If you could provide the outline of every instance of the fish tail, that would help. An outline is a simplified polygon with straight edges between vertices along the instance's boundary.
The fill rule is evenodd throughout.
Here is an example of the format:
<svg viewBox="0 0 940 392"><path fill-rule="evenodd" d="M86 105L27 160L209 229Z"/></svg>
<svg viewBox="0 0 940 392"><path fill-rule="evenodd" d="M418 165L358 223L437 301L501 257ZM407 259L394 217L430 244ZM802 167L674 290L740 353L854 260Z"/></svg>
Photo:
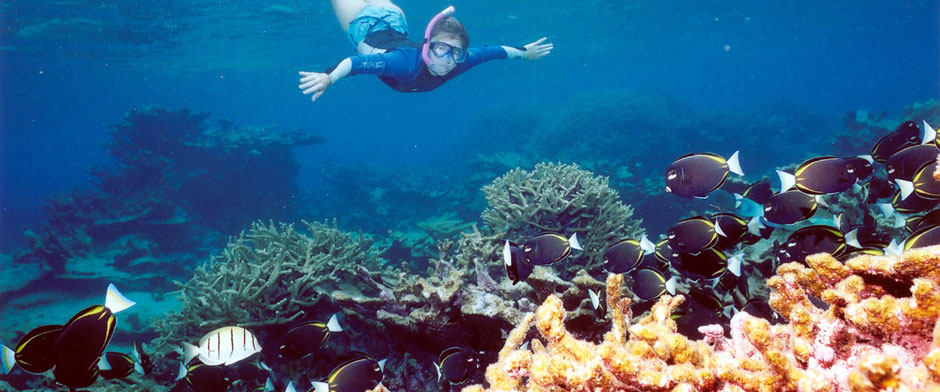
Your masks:
<svg viewBox="0 0 940 392"><path fill-rule="evenodd" d="M740 176L744 176L744 174L739 161L738 155L739 151L735 151L732 155L727 161L728 165L730 171Z"/></svg>

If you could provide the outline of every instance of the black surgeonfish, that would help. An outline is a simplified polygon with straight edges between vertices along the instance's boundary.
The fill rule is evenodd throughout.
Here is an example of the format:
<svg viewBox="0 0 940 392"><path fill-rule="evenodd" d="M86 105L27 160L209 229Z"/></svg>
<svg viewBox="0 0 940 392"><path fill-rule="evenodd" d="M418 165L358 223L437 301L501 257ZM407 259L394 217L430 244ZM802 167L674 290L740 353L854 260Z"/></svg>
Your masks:
<svg viewBox="0 0 940 392"><path fill-rule="evenodd" d="M748 233L747 221L737 215L730 213L720 213L709 216L709 219L714 222L715 230L718 235L718 241L715 247L725 250L732 248L745 239Z"/></svg>
<svg viewBox="0 0 940 392"><path fill-rule="evenodd" d="M762 205L773 195L770 183L765 180L761 180L750 185L742 194L742 196L755 202Z"/></svg>
<svg viewBox="0 0 940 392"><path fill-rule="evenodd" d="M899 125L896 130L881 138L875 145L872 150L871 156L876 162L885 163L892 155L906 147L912 146L920 144L921 138L921 132L918 125L912 121L907 121Z"/></svg>
<svg viewBox="0 0 940 392"><path fill-rule="evenodd" d="M122 353L109 351L104 354L99 361L98 366L101 377L108 379L124 378L130 375L135 369L135 361L131 356Z"/></svg>
<svg viewBox="0 0 940 392"><path fill-rule="evenodd" d="M762 318L768 321L773 325L782 324L786 323L785 319L771 308L767 300L760 298L753 298L748 300L740 310L741 311L745 312L754 317Z"/></svg>
<svg viewBox="0 0 940 392"><path fill-rule="evenodd" d="M874 168L872 164L873 160L871 156L855 156L857 157L852 157L842 158L846 161L851 165L858 180L862 180L866 179L873 174Z"/></svg>
<svg viewBox="0 0 940 392"><path fill-rule="evenodd" d="M686 301L673 311L672 317L676 322L678 332L687 337L694 340L702 339L704 335L698 331L699 327L712 324L726 324L727 320L722 313L724 308L721 300L713 293L693 288L686 296Z"/></svg>
<svg viewBox="0 0 940 392"><path fill-rule="evenodd" d="M913 233L904 241L904 250L909 250L909 249L925 247L940 244L940 226L932 226L928 227L924 227Z"/></svg>
<svg viewBox="0 0 940 392"><path fill-rule="evenodd" d="M231 379L228 369L222 366L215 366L207 365L196 360L193 364L185 368L185 381L194 392L226 392L234 380Z"/></svg>
<svg viewBox="0 0 940 392"><path fill-rule="evenodd" d="M867 191L868 195L866 199L866 203L875 203L880 199L891 197L893 195L897 192L897 185L892 181L877 177L873 177L863 186Z"/></svg>
<svg viewBox="0 0 940 392"><path fill-rule="evenodd" d="M470 378L473 369L478 367L477 362L470 351L459 347L451 347L442 351L435 366L438 374L438 382L442 377L452 384L460 384L465 382Z"/></svg>
<svg viewBox="0 0 940 392"><path fill-rule="evenodd" d="M673 277L667 280L663 274L658 270L650 268L641 268L632 272L630 275L633 280L632 291L639 298L644 301L656 299L668 292L672 295L675 295L676 289L676 279Z"/></svg>
<svg viewBox="0 0 940 392"><path fill-rule="evenodd" d="M64 327L56 341L53 349L56 355L56 365L53 372L57 382L72 388L83 388L91 385L98 377L98 362L109 342L115 327L116 319L112 312L106 307L101 305L93 305L75 315Z"/></svg>
<svg viewBox="0 0 940 392"><path fill-rule="evenodd" d="M818 206L815 197L797 190L792 190L775 194L764 204L764 219L772 224L783 225L792 224L812 217L815 213Z"/></svg>
<svg viewBox="0 0 940 392"><path fill-rule="evenodd" d="M706 218L701 216L696 216L681 220L677 223L667 232L668 244L675 252L682 253L697 252L704 249L710 248L716 245L718 241L718 235L712 222Z"/></svg>
<svg viewBox="0 0 940 392"><path fill-rule="evenodd" d="M940 209L935 209L923 215L918 215L907 218L905 227L908 232L912 233L925 227L940 226Z"/></svg>
<svg viewBox="0 0 940 392"><path fill-rule="evenodd" d="M16 364L29 373L39 374L47 371L55 365L54 345L56 340L63 329L63 325L46 325L34 329L27 333L19 342L16 347L14 357Z"/></svg>
<svg viewBox="0 0 940 392"><path fill-rule="evenodd" d="M281 338L281 344L279 348L279 355L284 358L291 359L299 359L313 354L325 345L331 333L343 331L342 330L334 313L327 323L319 322L310 322L297 325L289 329Z"/></svg>
<svg viewBox="0 0 940 392"><path fill-rule="evenodd" d="M713 279L718 277L727 269L728 263L726 255L718 249L712 248L708 248L698 252L686 253L682 253L678 255L679 263L675 265L677 269L690 279L694 280L705 279Z"/></svg>
<svg viewBox="0 0 940 392"><path fill-rule="evenodd" d="M635 269L642 261L647 251L651 247L655 248L644 235L642 240L628 239L621 240L609 246L604 255L604 266L605 270L611 273L620 274L628 272Z"/></svg>
<svg viewBox="0 0 940 392"><path fill-rule="evenodd" d="M799 190L812 195L836 193L840 193L852 187L858 179L853 165L844 159L830 156L812 158L802 163L795 172L795 185Z"/></svg>
<svg viewBox="0 0 940 392"><path fill-rule="evenodd" d="M315 382L312 389L318 392L360 392L373 389L383 380L383 369L384 361L377 361L367 354L359 352L353 352L350 358L333 369L328 377L326 382Z"/></svg>
<svg viewBox="0 0 940 392"><path fill-rule="evenodd" d="M736 152L727 160L716 154L708 153L688 154L676 159L667 169L665 174L666 182L665 191L681 196L703 198L709 193L721 187L730 171L743 176L738 159L738 153Z"/></svg>
<svg viewBox="0 0 940 392"><path fill-rule="evenodd" d="M526 241L522 247L530 263L534 265L549 265L563 260L569 256L572 249L581 250L581 247L577 239L577 233L568 238L559 233L551 232L543 232Z"/></svg>
<svg viewBox="0 0 940 392"><path fill-rule="evenodd" d="M918 193L910 193L907 198L903 198L901 192L896 192L892 198L891 204L895 211L905 214L913 214L929 210L940 204L940 200L922 198Z"/></svg>
<svg viewBox="0 0 940 392"><path fill-rule="evenodd" d="M923 198L930 199L940 199L940 182L935 179L934 174L937 169L938 163L936 159L935 159L923 165L915 174L912 180L914 191Z"/></svg>
<svg viewBox="0 0 940 392"><path fill-rule="evenodd" d="M669 246L669 238L664 238L657 243L655 253L654 251L654 256L665 264L672 265L679 262L678 257L678 253Z"/></svg>
<svg viewBox="0 0 940 392"><path fill-rule="evenodd" d="M526 279L533 272L533 266L528 260L524 251L515 244L507 240L504 245L503 254L504 265L507 272L508 277L513 281L513 285Z"/></svg>
<svg viewBox="0 0 940 392"><path fill-rule="evenodd" d="M144 346L139 344L135 341L133 344L133 348L132 355L135 361L139 366L139 372L145 375L150 374L153 370L153 363L150 357L147 353L143 351Z"/></svg>
<svg viewBox="0 0 940 392"><path fill-rule="evenodd" d="M899 179L911 181L919 168L930 162L935 162L940 151L935 144L931 144L910 146L899 151L890 157L885 164L885 169L889 180Z"/></svg>
<svg viewBox="0 0 940 392"><path fill-rule="evenodd" d="M108 288L105 305L93 305L79 312L66 323L55 341L53 348L55 363L53 371L56 381L71 388L82 388L91 385L98 377L98 362L109 342L114 331L116 320L114 313L121 311L135 304L125 297L111 284Z"/></svg>
<svg viewBox="0 0 940 392"><path fill-rule="evenodd" d="M800 262L805 264L805 257L817 253L830 253L834 258L840 255L846 250L846 242L843 234L833 227L821 225L814 225L801 228L793 232L781 247L781 250L787 254L783 259L777 258L782 262L786 259Z"/></svg>

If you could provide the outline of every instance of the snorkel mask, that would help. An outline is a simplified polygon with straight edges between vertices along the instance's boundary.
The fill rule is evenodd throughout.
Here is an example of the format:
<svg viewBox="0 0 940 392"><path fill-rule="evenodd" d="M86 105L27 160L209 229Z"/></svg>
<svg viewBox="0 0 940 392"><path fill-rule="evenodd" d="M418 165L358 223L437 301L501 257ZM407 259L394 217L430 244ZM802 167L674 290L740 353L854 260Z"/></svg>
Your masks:
<svg viewBox="0 0 940 392"><path fill-rule="evenodd" d="M429 56L431 33L433 29L439 21L451 15L456 11L452 4L432 18L426 28L424 36L424 41L422 47L422 58L426 65L431 65L431 60Z"/></svg>

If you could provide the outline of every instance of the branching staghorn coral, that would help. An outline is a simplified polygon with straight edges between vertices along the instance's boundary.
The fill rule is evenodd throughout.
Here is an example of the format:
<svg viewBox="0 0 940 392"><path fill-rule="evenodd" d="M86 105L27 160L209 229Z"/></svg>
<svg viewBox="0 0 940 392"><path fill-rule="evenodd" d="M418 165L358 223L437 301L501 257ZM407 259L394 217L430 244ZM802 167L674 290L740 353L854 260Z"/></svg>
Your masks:
<svg viewBox="0 0 940 392"><path fill-rule="evenodd" d="M214 257L208 264L197 269L192 279L185 283L177 282L184 307L178 312L170 313L157 327L164 339L176 341L198 336L213 328L231 325L248 327L286 324L304 317L308 309L335 290L340 289L346 280L355 277L358 269L368 268L379 269L379 260L368 237L346 233L324 223L304 222L309 234L297 231L293 224L254 222L247 233L243 232L236 238L231 239L221 255Z"/></svg>
<svg viewBox="0 0 940 392"><path fill-rule="evenodd" d="M511 333L497 361L486 369L487 388L479 384L464 388L463 392L502 391L741 391L769 392L784 391L940 391L940 246L909 250L901 256L858 256L843 265L825 253L808 257L809 268L798 263L783 264L769 283L774 289L770 304L790 321L786 324L772 326L765 320L740 311L731 320L731 339L724 338L721 326L703 326L704 340L692 341L677 333L671 313L685 298L663 296L637 324L629 325L629 301L620 297L621 276L608 276L607 303L612 315L612 329L599 344L576 339L564 327L565 311L557 297L549 297L534 315L541 338L531 340L531 350L519 348L530 326L524 321ZM827 311L813 305L810 296L818 296L829 303Z"/></svg>
<svg viewBox="0 0 940 392"><path fill-rule="evenodd" d="M641 220L633 218L633 208L620 201L619 194L608 186L608 178L598 176L577 166L558 163L538 163L531 172L516 168L482 188L488 204L481 217L488 226L498 231L506 231L508 240L523 241L530 236L542 231L555 231L569 236L577 233L587 259L586 270L600 266L603 254L608 244L625 237L639 237Z"/></svg>

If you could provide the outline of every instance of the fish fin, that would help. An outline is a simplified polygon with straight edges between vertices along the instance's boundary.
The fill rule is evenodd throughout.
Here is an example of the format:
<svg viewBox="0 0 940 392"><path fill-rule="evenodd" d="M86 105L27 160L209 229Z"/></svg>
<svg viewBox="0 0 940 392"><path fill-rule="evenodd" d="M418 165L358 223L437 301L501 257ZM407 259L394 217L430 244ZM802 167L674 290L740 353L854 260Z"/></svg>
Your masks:
<svg viewBox="0 0 940 392"><path fill-rule="evenodd" d="M899 179L895 179L895 181L899 187L900 190L901 200L905 200L914 190L913 183L910 181Z"/></svg>
<svg viewBox="0 0 940 392"><path fill-rule="evenodd" d="M522 346L521 344L520 349L524 351L529 349L529 347L531 340L528 340L530 341L526 341Z"/></svg>
<svg viewBox="0 0 940 392"><path fill-rule="evenodd" d="M734 208L738 209L741 205L741 201L744 197L740 194L736 193L733 193L733 195L735 199L735 203Z"/></svg>
<svg viewBox="0 0 940 392"><path fill-rule="evenodd" d="M511 248L510 241L506 239L503 249L503 259L505 266L511 266Z"/></svg>
<svg viewBox="0 0 940 392"><path fill-rule="evenodd" d="M183 362L179 362L179 372L177 378L176 376L176 381L180 380L186 377L188 373L188 372L187 368Z"/></svg>
<svg viewBox="0 0 940 392"><path fill-rule="evenodd" d="M784 192L790 189L795 186L795 176L789 173L779 170L776 170L781 183L780 193Z"/></svg>
<svg viewBox="0 0 940 392"><path fill-rule="evenodd" d="M731 318L738 313L738 309L731 305L730 305L723 307L723 314L730 319Z"/></svg>
<svg viewBox="0 0 940 392"><path fill-rule="evenodd" d="M675 276L672 276L666 283L665 285L666 291L670 293L670 295L676 295L676 287L677 281Z"/></svg>
<svg viewBox="0 0 940 392"><path fill-rule="evenodd" d="M105 307L115 314L128 308L137 303L129 299L122 294L118 290L113 284L109 284L106 296Z"/></svg>
<svg viewBox="0 0 940 392"><path fill-rule="evenodd" d="M275 388L272 380L269 376L266 380L264 388L264 392L273 392Z"/></svg>
<svg viewBox="0 0 940 392"><path fill-rule="evenodd" d="M3 371L4 374L8 374L15 366L16 363L15 358L15 352L10 348L2 344L0 355L0 365L2 365Z"/></svg>
<svg viewBox="0 0 940 392"><path fill-rule="evenodd" d="M569 246L571 249L582 250L583 250L579 242L577 237L577 233L574 233L568 240Z"/></svg>
<svg viewBox="0 0 940 392"><path fill-rule="evenodd" d="M820 205L826 208L830 208L830 205L825 200L823 197L823 195L816 195L814 198L818 205Z"/></svg>
<svg viewBox="0 0 940 392"><path fill-rule="evenodd" d="M744 174L739 161L739 152L735 151L732 155L727 161L728 165L730 171L740 176L744 176Z"/></svg>
<svg viewBox="0 0 940 392"><path fill-rule="evenodd" d="M840 212L840 213L834 215L833 218L834 227L838 230L841 230L841 224L843 219L844 213Z"/></svg>
<svg viewBox="0 0 940 392"><path fill-rule="evenodd" d="M713 226L715 230L715 231L719 236L723 237L727 237L727 236L720 227L720 226L718 223L718 219L717 219L713 222Z"/></svg>
<svg viewBox="0 0 940 392"><path fill-rule="evenodd" d="M441 374L440 366L435 362L433 363L436 370L437 376L437 382L439 383L441 378L442 372Z"/></svg>
<svg viewBox="0 0 940 392"><path fill-rule="evenodd" d="M111 370L112 366L110 364L107 360L106 355L103 355L99 358L98 363L98 369L101 370Z"/></svg>
<svg viewBox="0 0 940 392"><path fill-rule="evenodd" d="M693 196L693 198L697 199L704 200L708 199L708 196L706 195L702 195L704 196Z"/></svg>
<svg viewBox="0 0 940 392"><path fill-rule="evenodd" d="M135 371L140 374L145 374L145 371L140 363L141 362L135 362L134 365L134 371Z"/></svg>
<svg viewBox="0 0 940 392"><path fill-rule="evenodd" d="M641 235L640 246L644 253L644 256L655 252L656 245L648 239L648 237L645 233Z"/></svg>
<svg viewBox="0 0 940 392"><path fill-rule="evenodd" d="M320 382L313 382L313 386L317 392L321 392L321 390L321 388L316 384L322 384L326 385L326 389L322 389L323 392L328 392L329 388L328 384L327 384ZM294 386L292 381L291 380L285 390L285 392L296 392L296 390Z"/></svg>
<svg viewBox="0 0 940 392"><path fill-rule="evenodd" d="M901 215L895 215L895 221L893 225L893 228L898 228L905 227L906 225L906 219Z"/></svg>
<svg viewBox="0 0 940 392"><path fill-rule="evenodd" d="M762 225L759 217L756 216L751 218L747 225L749 233L756 236L761 236L760 230Z"/></svg>
<svg viewBox="0 0 940 392"><path fill-rule="evenodd" d="M891 203L878 203L877 205L884 215L886 219L889 218L894 215L895 210L894 209Z"/></svg>
<svg viewBox="0 0 940 392"><path fill-rule="evenodd" d="M200 351L199 347L198 347L187 342L183 342L184 352L184 363L187 364L193 360L194 358L198 356Z"/></svg>
<svg viewBox="0 0 940 392"><path fill-rule="evenodd" d="M599 296L591 289L589 289L589 295L592 305L592 309L597 309L599 306Z"/></svg>
<svg viewBox="0 0 940 392"><path fill-rule="evenodd" d="M858 155L857 157L864 159L870 163L874 164L874 158L870 155Z"/></svg>
<svg viewBox="0 0 940 392"><path fill-rule="evenodd" d="M380 368L384 373L384 366L387 360L388 359L383 359L379 361L378 362Z"/></svg>
<svg viewBox="0 0 940 392"><path fill-rule="evenodd" d="M331 332L342 332L343 330L338 321L336 314L333 314L329 320L327 324L328 330Z"/></svg>
<svg viewBox="0 0 940 392"><path fill-rule="evenodd" d="M845 240L846 244L852 247L860 249L862 247L858 240L857 235L858 229L856 228L849 232L850 233L845 234Z"/></svg>
<svg viewBox="0 0 940 392"><path fill-rule="evenodd" d="M733 256L728 262L728 270L737 277L741 277L742 254L739 253Z"/></svg>
<svg viewBox="0 0 940 392"><path fill-rule="evenodd" d="M936 130L934 130L924 119L923 121L924 129L924 134L923 139L921 144L923 145L927 144L932 143L936 140L937 134Z"/></svg>
<svg viewBox="0 0 940 392"><path fill-rule="evenodd" d="M884 250L885 255L899 256L903 253L904 243L899 244L893 238L890 243Z"/></svg>

